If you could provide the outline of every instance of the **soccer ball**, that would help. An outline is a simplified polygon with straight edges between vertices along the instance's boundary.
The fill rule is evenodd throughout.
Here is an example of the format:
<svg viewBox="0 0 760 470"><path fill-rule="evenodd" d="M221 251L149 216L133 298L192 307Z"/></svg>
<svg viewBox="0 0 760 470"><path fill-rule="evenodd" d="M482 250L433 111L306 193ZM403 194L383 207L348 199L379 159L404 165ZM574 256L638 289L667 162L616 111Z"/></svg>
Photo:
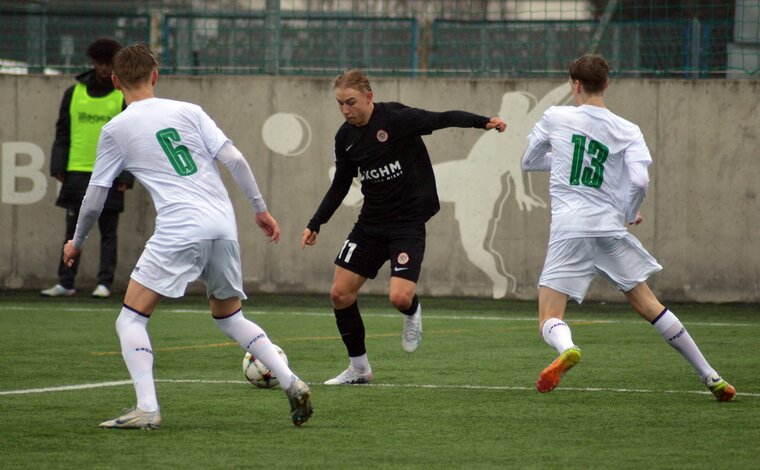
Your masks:
<svg viewBox="0 0 760 470"><path fill-rule="evenodd" d="M267 368L264 364L247 352L244 357L242 363L243 372L248 381L257 387L262 388L273 388L279 385L279 381L272 371ZM273 346L287 366L288 362L287 357L283 350L278 346L273 344Z"/></svg>

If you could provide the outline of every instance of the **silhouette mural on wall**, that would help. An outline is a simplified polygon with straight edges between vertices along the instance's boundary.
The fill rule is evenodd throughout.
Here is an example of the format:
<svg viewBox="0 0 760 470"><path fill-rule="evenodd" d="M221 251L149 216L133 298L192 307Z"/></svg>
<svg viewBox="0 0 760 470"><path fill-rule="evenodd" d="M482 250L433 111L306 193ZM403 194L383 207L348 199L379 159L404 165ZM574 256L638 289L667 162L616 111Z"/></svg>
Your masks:
<svg viewBox="0 0 760 470"><path fill-rule="evenodd" d="M516 289L516 279L504 262L502 254L494 248L494 237L501 220L503 206L513 193L519 211L531 211L534 207L547 208L546 203L532 192L529 174L523 173L521 167L522 154L527 146L527 135L549 106L565 104L570 97L568 84L564 82L540 99L526 92L508 92L503 95L499 115L509 125L504 133L485 132L474 144L465 158L434 164L439 196L442 203L453 203L454 215L458 223L460 239L468 259L491 280L493 298L502 298ZM285 155L296 155L305 151L309 144L311 131L309 125L301 116L277 112L265 122L264 141L271 151ZM357 178L342 204L353 207L360 206L363 198ZM335 170L334 164L329 171L329 180L333 178Z"/></svg>
<svg viewBox="0 0 760 470"><path fill-rule="evenodd" d="M509 125L504 133L487 132L478 138L465 159L450 161L434 165L440 201L453 203L455 219L459 222L460 239L468 259L489 277L492 283L493 298L504 298L508 292L515 292L516 280L504 262L502 255L493 246L493 240L501 219L503 205L512 193L520 211L529 211L536 207L546 208L546 203L532 192L529 174L523 174L521 167L522 155L528 143L527 137L533 126L550 106L564 103L569 97L569 84L564 84L552 90L539 101L531 94L523 92L508 92L503 95L499 115Z"/></svg>

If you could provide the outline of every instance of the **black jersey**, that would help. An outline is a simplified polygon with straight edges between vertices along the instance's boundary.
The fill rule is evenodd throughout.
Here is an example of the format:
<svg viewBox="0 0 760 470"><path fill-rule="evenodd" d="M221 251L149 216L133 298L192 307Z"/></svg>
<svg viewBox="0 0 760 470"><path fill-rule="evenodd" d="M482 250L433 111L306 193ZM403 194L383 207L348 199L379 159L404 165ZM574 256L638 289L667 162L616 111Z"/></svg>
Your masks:
<svg viewBox="0 0 760 470"><path fill-rule="evenodd" d="M421 136L430 134L436 130L449 127L470 127L484 129L490 118L461 111L432 112L393 102L375 104L370 120L365 126L357 127L345 122L335 135L335 149L336 171L332 184L319 207L307 226L310 230L318 232L320 225L328 221L347 193L354 177L359 176L364 201L359 217L359 223L374 224L424 223L440 209L433 169L430 158Z"/></svg>

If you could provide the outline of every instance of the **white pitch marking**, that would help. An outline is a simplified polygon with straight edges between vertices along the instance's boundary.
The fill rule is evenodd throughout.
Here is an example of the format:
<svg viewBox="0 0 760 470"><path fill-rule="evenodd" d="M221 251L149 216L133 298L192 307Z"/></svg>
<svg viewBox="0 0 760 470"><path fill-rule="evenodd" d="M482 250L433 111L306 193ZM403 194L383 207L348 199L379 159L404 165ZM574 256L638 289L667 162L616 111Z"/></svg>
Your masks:
<svg viewBox="0 0 760 470"><path fill-rule="evenodd" d="M436 315L426 314L425 319L446 320L497 321L512 322L537 322L537 317L500 317L476 315ZM249 310L244 308L244 313L252 315L288 316L305 316L334 318L334 314L326 312L304 312L292 311L280 312ZM644 321L638 318L630 320L613 320L578 318L565 318L570 323L615 324L630 324L645 325ZM760 323L705 322L688 321L687 326L747 327L760 327ZM210 311L205 309L162 309L156 313L194 313L210 315ZM59 311L64 312L68 311L77 312L91 312L116 311L111 308L60 308ZM362 313L362 317L399 318L400 314L394 313ZM29 311L38 310L38 308L24 307L0 306L0 311Z"/></svg>
<svg viewBox="0 0 760 470"><path fill-rule="evenodd" d="M536 389L532 387L522 386L476 385L447 385L425 384L393 384L373 383L353 386L358 389L367 388L408 388L454 390L532 391ZM0 391L0 395L23 395L37 393L47 393L127 385L131 385L132 381L113 381L107 382L83 384L66 386L18 390ZM651 394L658 393L673 394L687 394L710 395L710 391L677 390L629 389L621 388L560 388L560 392L578 392L582 393L589 392L626 393ZM239 380L214 380L192 379L155 379L156 383L195 384L247 384L250 382ZM737 392L737 397L760 397L760 393ZM322 384L308 383L313 386Z"/></svg>
<svg viewBox="0 0 760 470"><path fill-rule="evenodd" d="M517 390L534 391L535 387L515 386L509 386L467 385L443 385L421 384L383 384L374 383L370 384L355 385L358 387L411 388L438 389L481 390ZM688 394L711 395L711 391L679 390L661 390L639 389L609 388L581 388L563 387L558 391L579 392L597 392L620 393L637 393L642 394L655 393L678 394ZM743 393L737 392L737 396L750 397L760 397L760 393Z"/></svg>
<svg viewBox="0 0 760 470"><path fill-rule="evenodd" d="M132 380L126 381L116 381L96 383L82 384L65 386L41 388L18 390L14 390L0 391L0 395L22 395L38 393L60 392L63 391L80 390L107 387L118 386L132 384Z"/></svg>

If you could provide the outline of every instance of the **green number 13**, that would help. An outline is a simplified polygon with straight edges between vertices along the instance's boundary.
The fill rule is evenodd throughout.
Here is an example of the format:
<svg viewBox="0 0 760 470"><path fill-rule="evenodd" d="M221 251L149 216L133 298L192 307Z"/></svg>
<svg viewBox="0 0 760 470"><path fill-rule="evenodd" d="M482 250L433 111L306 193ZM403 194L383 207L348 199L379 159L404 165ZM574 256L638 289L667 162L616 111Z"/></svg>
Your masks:
<svg viewBox="0 0 760 470"><path fill-rule="evenodd" d="M157 132L156 136L162 148L176 172L181 176L188 176L197 172L197 167L188 149L185 145L180 145L174 146L173 143L180 141L180 136L175 128L167 128Z"/></svg>
<svg viewBox="0 0 760 470"><path fill-rule="evenodd" d="M574 134L571 141L574 145L573 159L570 177L570 185L578 185L581 183L586 186L594 188L601 187L603 180L604 163L605 163L609 153L608 147L601 143L595 140L590 141L588 147L588 153L594 156L591 161L591 167L587 167L583 168L583 159L586 152L586 137L581 135Z"/></svg>

